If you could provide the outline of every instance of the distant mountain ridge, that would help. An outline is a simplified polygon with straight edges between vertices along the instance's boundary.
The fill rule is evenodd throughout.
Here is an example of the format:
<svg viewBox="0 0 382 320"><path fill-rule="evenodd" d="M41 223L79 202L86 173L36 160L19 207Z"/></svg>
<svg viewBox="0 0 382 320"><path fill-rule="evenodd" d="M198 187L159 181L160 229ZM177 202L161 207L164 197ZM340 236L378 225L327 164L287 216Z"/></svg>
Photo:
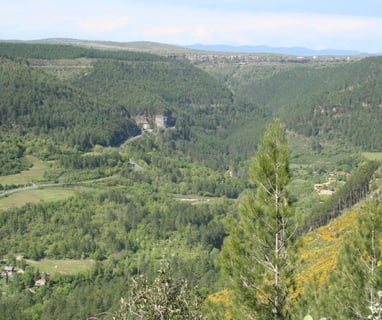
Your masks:
<svg viewBox="0 0 382 320"><path fill-rule="evenodd" d="M352 50L337 50L333 49L317 50L310 49L302 47L272 47L264 45L258 46L252 46L248 45L244 46L233 46L221 44L214 45L196 44L184 46L183 47L190 49L207 51L228 52L256 53L269 53L290 55L299 56L334 56L347 56L351 55L351 56L363 54L361 52Z"/></svg>
<svg viewBox="0 0 382 320"><path fill-rule="evenodd" d="M354 50L328 49L316 50L303 47L273 47L265 45L260 45L256 46L248 45L237 46L222 44L211 45L198 43L189 45L183 45L169 44L146 41L120 42L107 41L85 40L62 38L52 38L48 39L44 39L28 41L16 41L18 40L8 41L0 40L1 42L32 43L55 44L61 44L79 46L98 49L101 50L128 50L153 53L163 55L178 53L183 53L188 50L193 50L226 53L237 53L258 54L262 53L267 54L278 54L296 56L345 56L368 55L373 55L366 52L362 52Z"/></svg>
<svg viewBox="0 0 382 320"><path fill-rule="evenodd" d="M62 38L51 38L49 39L45 39L29 41L6 41L0 40L2 42L17 42L55 44L62 44L87 47L104 50L106 49L117 50L128 50L154 53L158 54L169 53L180 53L186 50L192 50L227 53L252 53L277 54L297 56L345 56L370 55L366 52L362 52L354 50L329 49L317 50L301 47L273 47L265 45L260 45L256 46L248 45L237 46L222 44L211 45L198 43L189 45L183 45L169 44L146 41L120 42L107 41L85 40Z"/></svg>

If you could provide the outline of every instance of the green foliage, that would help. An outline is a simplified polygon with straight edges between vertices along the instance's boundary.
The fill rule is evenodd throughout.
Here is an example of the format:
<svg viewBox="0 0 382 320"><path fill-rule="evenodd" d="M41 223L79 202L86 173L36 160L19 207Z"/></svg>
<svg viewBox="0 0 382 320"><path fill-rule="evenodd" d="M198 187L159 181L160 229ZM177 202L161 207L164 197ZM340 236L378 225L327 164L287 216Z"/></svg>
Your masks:
<svg viewBox="0 0 382 320"><path fill-rule="evenodd" d="M189 64L175 61L153 61L129 62L110 60L100 60L94 64L93 71L80 79L77 84L89 92L113 101L119 104L125 105L132 114L155 114L159 113L163 114L167 109L174 109L174 107L194 106L203 107L226 105L231 102L231 94L227 89L207 74Z"/></svg>
<svg viewBox="0 0 382 320"><path fill-rule="evenodd" d="M381 120L380 105L382 100L381 89L382 84L379 76L382 66L382 59L378 57L371 57L347 64L342 61L335 63L329 59L327 63L294 64L290 63L256 64L238 68L227 75L222 71L222 79L230 84L241 99L252 103L268 117L273 114L281 118L289 129L310 137L318 137L331 140L336 139L344 140L367 151L379 151L381 147L381 140L379 139L378 124ZM248 126L256 117L250 115L247 120ZM211 73L216 74L218 67L212 69Z"/></svg>
<svg viewBox="0 0 382 320"><path fill-rule="evenodd" d="M123 190L112 189L97 193L83 193L61 202L29 204L21 208L5 211L0 215L1 225L0 229L5 240L1 242L0 251L4 255L10 250L23 254L25 258L40 259L45 258L86 258L101 259L113 255L129 255L126 260L122 259L118 271L130 274L138 272L152 273L157 268L157 263L165 255L172 264L174 272L179 272L193 284L210 291L218 277L218 267L215 262L217 251L221 247L225 232L222 221L225 213L230 210L230 203L226 201L214 201L210 204L193 205L185 202L181 202L153 192L147 184L146 189L130 190L129 195ZM153 244L162 243L158 248Z"/></svg>
<svg viewBox="0 0 382 320"><path fill-rule="evenodd" d="M0 44L0 56L16 59L22 58L23 59L46 59L50 60L55 59L73 59L86 57L88 58L111 59L135 61L148 60L160 61L165 59L159 56L152 54L128 51L107 51L109 50L102 51L100 50L83 48L78 46L49 44L41 44L2 42Z"/></svg>
<svg viewBox="0 0 382 320"><path fill-rule="evenodd" d="M378 57L350 63L292 64L271 60L264 63L208 65L213 77L184 61L129 51L104 51L62 45L0 43L0 175L16 173L29 168L30 154L44 161L34 174L2 178L0 189L15 189L21 185L56 182L36 194L32 204L23 190L5 200L18 201L18 208L3 210L0 215L0 255L18 254L33 258L94 260L93 267L77 274L53 274L45 287L31 287L39 272L27 265L27 260L11 260L26 273L0 279L0 314L10 319L86 319L102 312L116 316L120 297L125 296L118 316L124 317L134 307L150 313L154 304L180 318L179 311L189 302L196 313L189 318L198 318L200 301L192 288L197 284L204 295L222 290L218 260L223 245L223 265L233 281L234 295L232 316L246 319L249 313L268 319L293 317L286 313L287 291L293 283L291 269L293 254L288 250L290 231L287 221L297 221L290 211L288 190L293 192L293 201L309 227L319 219L333 218L368 194L370 177L377 166L371 162L359 167L346 184L322 205L317 206L320 199L312 193L313 184L339 170L350 171L361 161L349 144L380 150L379 130L381 97L380 71L382 62ZM359 226L359 235L343 249L339 266L340 273L353 275L359 290L354 292L345 278L332 278L320 288L315 286L296 301L296 317L301 318L308 311L315 317L326 314L354 316L335 300L339 297L369 316L371 306L377 306L378 299L365 304L365 289L381 287L378 263L372 282L365 272L349 265L364 265L367 254L357 255L356 248L366 248L371 230L380 231L364 217ZM275 114L284 120L294 144L293 171L297 179L290 184L289 159L284 129L274 121L259 147L258 143L268 123ZM136 122L138 116L153 125L157 115L165 116L167 127L142 134ZM59 76L55 69L66 64L76 66L79 71L66 78ZM162 274L155 278L164 260L172 266L172 278ZM143 293L151 299L149 304L133 298ZM221 319L224 310L214 310L210 316ZM240 197L241 192L255 184L257 189ZM60 194L59 183L65 184L67 194ZM255 162L247 162L258 147ZM228 214L230 222L227 229L223 223ZM249 165L251 182L246 181ZM240 198L240 209L234 202Z"/></svg>
<svg viewBox="0 0 382 320"><path fill-rule="evenodd" d="M355 171L346 183L334 194L325 202L316 208L314 214L306 219L304 227L300 228L300 234L308 229L317 228L328 223L330 221L340 215L343 210L351 207L365 197L369 191L371 179L376 170L380 167L380 163L376 161L367 161L369 162L362 163Z"/></svg>
<svg viewBox="0 0 382 320"><path fill-rule="evenodd" d="M25 157L26 146L25 145L20 137L13 135L7 135L0 132L0 140L1 138L0 147L0 176L15 174L27 169L32 165Z"/></svg>
<svg viewBox="0 0 382 320"><path fill-rule="evenodd" d="M337 307L340 306L342 317L343 319L351 317L363 318L367 318L371 307L378 301L377 291L382 285L382 271L377 264L382 258L379 242L382 237L382 208L379 202L373 201L368 201L363 205L362 214L359 215L357 229L349 242L344 245L343 251L338 262L338 272L333 273L332 281L334 294L338 297ZM347 290L341 289L346 282Z"/></svg>
<svg viewBox="0 0 382 320"><path fill-rule="evenodd" d="M328 276L313 278L310 282L305 284L305 292L295 303L296 309L306 313L306 307L311 315L317 316L325 314L328 318L339 319L367 319L371 310L378 302L378 290L381 286L382 276L382 270L378 263L381 259L380 242L382 238L381 226L382 208L378 199L367 199L357 209L357 214L354 222L348 226L345 232L340 230L333 225L326 228L332 231L333 248L321 248L328 251L336 250L338 254L332 255L332 261L327 262L330 266L326 272ZM323 263L317 263L322 272L324 268ZM322 228L320 234L324 237L325 232Z"/></svg>
<svg viewBox="0 0 382 320"><path fill-rule="evenodd" d="M195 289L190 288L187 282L181 279L179 280L173 279L170 275L167 267L159 270L156 278L151 283L145 276L140 276L133 278L131 282L129 295L127 299L122 298L120 304L120 309L110 316L106 316L107 319L125 320L142 319L152 320L161 319L165 320L188 319L192 320L207 319L201 314L202 299Z"/></svg>
<svg viewBox="0 0 382 320"><path fill-rule="evenodd" d="M256 154L250 172L250 177L252 182L258 186L255 198L252 193L248 193L241 203L238 222L232 219L228 228L229 236L225 240L222 253L223 267L233 285L234 301L234 318L244 317L250 319L257 317L268 319L283 319L288 318L286 303L289 282L288 277L291 258L288 254L288 246L291 234L288 224L290 213L288 198L285 188L290 179L289 166L289 151L284 129L277 118L268 128Z"/></svg>
<svg viewBox="0 0 382 320"><path fill-rule="evenodd" d="M163 136L163 142L172 150L176 149L191 156L192 159L206 163L210 166L227 168L230 160L224 160L223 153L232 154L232 157L241 157L239 152L229 151L225 139L229 127L236 112L232 107L233 95L226 87L206 73L188 63L169 59L153 55L126 51L103 51L76 47L41 44L22 44L2 43L0 47L0 55L15 58L31 59L24 63L2 59L0 86L4 88L0 106L1 115L0 126L8 126L14 122L24 132L33 132L35 136L49 135L54 141L87 150L97 144L104 145L119 145L129 137L138 135L141 131L131 117L137 115L147 117L149 122L154 123L156 115L165 115L167 126L175 126L175 130ZM80 57L86 57L94 62L85 73L70 84L43 73L42 68L33 68L34 59L75 59Z"/></svg>
<svg viewBox="0 0 382 320"><path fill-rule="evenodd" d="M227 144L224 140L235 116L232 93L224 86L209 75L188 63L170 60L164 61L141 61L137 62L109 60L97 60L92 71L75 81L75 85L90 93L102 98L112 104L124 106L132 116L142 116L147 118L152 124L156 115L164 115L166 119L166 125L175 129L167 132L160 137L162 143L169 150L176 150L188 155L192 159L206 164L212 167L227 168L230 161L224 159L224 153L229 153L233 156L240 156L240 153L227 152Z"/></svg>
<svg viewBox="0 0 382 320"><path fill-rule="evenodd" d="M82 155L78 154L68 155L64 155L59 158L60 165L66 169L77 169L81 170L86 169L91 169L103 167L107 166L114 167L123 162L122 156L116 151L107 154L95 155Z"/></svg>
<svg viewBox="0 0 382 320"><path fill-rule="evenodd" d="M77 145L82 149L88 149L96 144L107 145L118 145L131 136L138 134L140 130L130 118L128 112L122 107L116 107L98 102L82 91L74 87L61 83L55 79L27 66L1 59L0 64L1 75L0 80L0 87L3 89L0 94L0 110L1 114L0 127L11 128L16 125L23 131L32 132L36 135L52 135L56 141L73 146Z"/></svg>
<svg viewBox="0 0 382 320"><path fill-rule="evenodd" d="M313 320L313 317L309 315L307 315L302 319L305 320ZM327 318L320 318L320 320L327 320Z"/></svg>

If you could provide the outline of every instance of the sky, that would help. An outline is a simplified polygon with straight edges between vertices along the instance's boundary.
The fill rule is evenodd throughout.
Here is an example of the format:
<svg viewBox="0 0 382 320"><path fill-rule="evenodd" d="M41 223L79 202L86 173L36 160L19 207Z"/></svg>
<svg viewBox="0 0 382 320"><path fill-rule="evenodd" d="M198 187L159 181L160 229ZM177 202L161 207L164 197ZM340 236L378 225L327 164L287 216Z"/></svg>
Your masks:
<svg viewBox="0 0 382 320"><path fill-rule="evenodd" d="M87 40L101 40L122 42L141 41L149 41L179 45L205 44L248 45L266 45L274 47L293 47L298 46L313 49L331 49L354 50L371 53L382 53L382 0L205 0L64 0L0 0L0 40L35 40L51 38L67 38Z"/></svg>

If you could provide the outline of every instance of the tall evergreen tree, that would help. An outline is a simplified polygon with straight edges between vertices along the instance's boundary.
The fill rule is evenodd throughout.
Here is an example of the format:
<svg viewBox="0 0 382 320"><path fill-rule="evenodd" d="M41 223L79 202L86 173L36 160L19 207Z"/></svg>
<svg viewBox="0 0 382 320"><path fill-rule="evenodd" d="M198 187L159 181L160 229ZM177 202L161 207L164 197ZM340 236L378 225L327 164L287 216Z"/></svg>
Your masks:
<svg viewBox="0 0 382 320"><path fill-rule="evenodd" d="M223 267L231 281L234 297L232 314L234 318L249 319L288 319L286 306L288 291L288 272L291 266L288 248L292 233L288 223L291 214L286 187L290 179L288 146L284 126L276 118L268 127L250 168L250 180L257 186L256 195L252 192L248 192L241 203L238 220L231 219L228 229L229 235L226 239L222 251Z"/></svg>

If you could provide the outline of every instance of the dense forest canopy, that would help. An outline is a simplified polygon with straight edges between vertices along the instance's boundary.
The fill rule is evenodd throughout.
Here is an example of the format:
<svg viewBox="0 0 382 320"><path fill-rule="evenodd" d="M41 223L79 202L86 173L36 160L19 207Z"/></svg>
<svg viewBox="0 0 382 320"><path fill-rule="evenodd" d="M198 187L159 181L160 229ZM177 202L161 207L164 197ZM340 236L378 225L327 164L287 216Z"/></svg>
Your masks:
<svg viewBox="0 0 382 320"><path fill-rule="evenodd" d="M380 151L382 147L379 137L378 123L382 120L380 111L382 98L381 88L382 84L382 57L371 57L355 62L342 62L335 65L324 66L320 65L316 66L299 65L281 70L266 79L255 80L238 89L240 94L247 96L260 106L271 109L283 119L289 128L307 136L322 136L326 139L345 139L355 145L367 150Z"/></svg>
<svg viewBox="0 0 382 320"><path fill-rule="evenodd" d="M149 121L154 122L153 117L158 114L163 115L168 119L167 125L174 126L177 122L176 131L171 135L171 139L181 138L189 141L194 130L194 137L201 131L205 134L222 126L225 121L225 127L231 114L233 100L231 92L211 76L188 63L149 54L129 52L112 52L68 46L32 44L17 44L1 43L0 54L13 59L23 59L19 62L3 58L1 62L3 87L1 103L1 126L11 125L21 130L25 127L27 131L39 135L43 134L53 136L56 142L65 143L86 150L95 145L119 145L128 138L140 134L141 130L133 119L137 115L146 115ZM50 74L45 74L44 69L32 67L36 60L73 59L84 57L91 59L91 67L67 81L56 79ZM203 146L195 138L190 144L199 149ZM200 152L194 150L194 156L198 157ZM218 121L217 113L222 117Z"/></svg>
<svg viewBox="0 0 382 320"><path fill-rule="evenodd" d="M17 129L21 132L31 132L37 136L42 135L52 135L59 142L66 142L73 146L78 145L81 149L86 149L96 144L107 145L116 145L121 143L129 137L137 134L141 131L131 119L126 109L99 102L86 93L71 85L61 83L52 77L30 68L28 66L7 60L1 58L0 65L1 71L0 84L3 89L1 93L0 105L1 115L0 124L1 128Z"/></svg>
<svg viewBox="0 0 382 320"><path fill-rule="evenodd" d="M107 51L79 47L77 46L53 44L42 44L3 42L0 43L0 55L12 59L45 59L49 60L58 59L75 59L85 57L89 58L110 59L136 61L154 61L165 60L165 59L157 55L146 53L126 51Z"/></svg>
<svg viewBox="0 0 382 320"><path fill-rule="evenodd" d="M158 61L126 62L111 60L105 61L103 60L96 63L92 72L87 74L76 83L92 94L98 93L102 97L108 99L112 99L116 102L127 106L134 114L145 113L158 113L162 112L167 108L194 106L206 108L212 106L222 106L232 103L231 93L214 79L204 72L193 67L189 64L175 61Z"/></svg>

